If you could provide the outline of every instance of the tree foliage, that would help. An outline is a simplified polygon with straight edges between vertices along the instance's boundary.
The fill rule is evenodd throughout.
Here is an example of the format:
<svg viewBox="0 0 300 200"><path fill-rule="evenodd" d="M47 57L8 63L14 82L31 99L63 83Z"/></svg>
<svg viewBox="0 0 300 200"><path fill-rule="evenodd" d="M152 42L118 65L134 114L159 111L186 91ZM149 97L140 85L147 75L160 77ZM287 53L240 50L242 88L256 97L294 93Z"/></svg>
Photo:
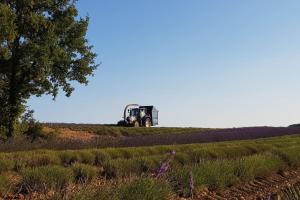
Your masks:
<svg viewBox="0 0 300 200"><path fill-rule="evenodd" d="M69 0L0 0L0 97L1 109L0 124L8 128L8 136L12 135L14 129L14 125L17 121L20 115L24 110L24 106L29 97L33 95L40 96L44 94L52 95L55 98L61 88L69 97L74 89L70 83L76 81L82 84L88 84L87 77L93 73L97 66L95 63L96 54L92 53L92 47L88 45L86 34L89 21L88 17L82 18L78 17L78 12L75 6L75 1Z"/></svg>

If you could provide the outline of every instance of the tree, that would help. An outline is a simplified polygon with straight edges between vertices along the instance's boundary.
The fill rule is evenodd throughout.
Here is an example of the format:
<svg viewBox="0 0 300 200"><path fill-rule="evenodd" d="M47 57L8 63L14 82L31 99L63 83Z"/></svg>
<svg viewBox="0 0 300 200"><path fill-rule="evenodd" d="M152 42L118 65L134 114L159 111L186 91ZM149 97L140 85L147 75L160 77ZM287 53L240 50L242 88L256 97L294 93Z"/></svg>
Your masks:
<svg viewBox="0 0 300 200"><path fill-rule="evenodd" d="M6 126L8 130L7 136L10 137L14 134L14 126L17 122L24 109L27 100L33 95L39 96L46 94L56 97L60 89L65 92L66 96L70 96L74 89L70 83L76 81L82 84L88 84L87 77L93 73L97 66L95 62L96 54L92 52L92 46L89 46L86 38L86 34L89 21L89 17L79 18L77 10L75 6L75 1L69 0L0 0L0 96L1 110L0 125Z"/></svg>
<svg viewBox="0 0 300 200"><path fill-rule="evenodd" d="M0 74L0 134L3 130L3 132L6 132L5 128L4 130L2 129L8 126L8 106L7 104L8 100L7 89L8 81L5 77Z"/></svg>

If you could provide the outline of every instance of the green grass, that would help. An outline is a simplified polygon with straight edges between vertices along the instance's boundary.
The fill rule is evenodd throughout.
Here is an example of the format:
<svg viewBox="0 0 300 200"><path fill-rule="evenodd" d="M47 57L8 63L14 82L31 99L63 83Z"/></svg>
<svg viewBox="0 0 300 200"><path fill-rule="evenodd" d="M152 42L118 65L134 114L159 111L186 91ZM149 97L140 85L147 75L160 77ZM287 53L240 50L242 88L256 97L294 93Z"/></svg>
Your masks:
<svg viewBox="0 0 300 200"><path fill-rule="evenodd" d="M106 185L101 187L101 188L93 186L94 185L86 185L76 192L69 198L72 200L118 200L116 196L116 187L112 187L111 185Z"/></svg>
<svg viewBox="0 0 300 200"><path fill-rule="evenodd" d="M50 165L48 166L39 167L31 168L26 168L22 170L20 174L23 178L22 180L22 184L28 191L29 192L38 191L57 190L61 190L66 187L69 183L71 183L73 179L73 175L71 170L70 169L59 166L54 166Z"/></svg>
<svg viewBox="0 0 300 200"><path fill-rule="evenodd" d="M75 163L71 168L74 174L74 177L77 183L85 183L93 179L97 174L97 169L94 167L90 165L83 164L77 163Z"/></svg>
<svg viewBox="0 0 300 200"><path fill-rule="evenodd" d="M0 175L3 172L13 169L14 165L14 161L10 159L5 155L1 156L0 157Z"/></svg>
<svg viewBox="0 0 300 200"><path fill-rule="evenodd" d="M10 185L9 181L6 176L0 175L0 196L3 196L10 191Z"/></svg>
<svg viewBox="0 0 300 200"><path fill-rule="evenodd" d="M57 151L51 150L41 150L6 153L0 153L0 191L6 180L1 175L9 173L16 173L22 177L21 184L28 192L37 191L42 192L53 190L59 193L69 185L75 184L79 189L72 198L77 199L106 199L108 194L112 199L130 200L135 199L164 199L173 194L187 197L191 195L189 184L189 176L191 172L195 183L195 192L205 188L215 190L248 181L287 169L300 166L300 135L253 140L215 143L160 146L127 148L90 149ZM152 178L156 171L163 161L169 158L172 150L176 150L176 155L172 161L168 172L159 179ZM85 190L86 183L95 188L88 195ZM101 182L101 186L92 186L97 180ZM96 197L100 192L102 196Z"/></svg>
<svg viewBox="0 0 300 200"><path fill-rule="evenodd" d="M164 180L160 180L147 177L139 177L141 178L136 178L132 180L127 180L127 183L122 182L109 187L105 186L101 188L92 186L85 187L78 191L72 196L71 200L131 200L159 200L170 199L173 192L169 184Z"/></svg>
<svg viewBox="0 0 300 200"><path fill-rule="evenodd" d="M194 165L186 165L182 167L177 166L167 174L167 178L172 186L174 192L176 192L178 196L189 197L191 194L189 184L189 177L191 172L192 174L196 190L200 190L204 188L207 188L211 190L215 190L234 185L238 183L253 180L254 178L266 176L272 173L275 173L287 166L286 163L277 155L266 153L262 154L256 154L251 156L247 156L232 160L233 159L228 159L206 160L198 164Z"/></svg>
<svg viewBox="0 0 300 200"><path fill-rule="evenodd" d="M161 155L157 156L152 156L138 157L130 159L119 158L110 160L104 163L103 167L105 176L108 178L123 177L121 178L140 175L147 173L153 172L158 167L160 162L165 159L165 156L159 156Z"/></svg>
<svg viewBox="0 0 300 200"><path fill-rule="evenodd" d="M140 200L159 200L166 199L171 193L171 189L168 184L169 183L159 180L157 180L149 178L141 178L134 181L127 185L124 185L120 187L117 195L115 196L118 196L118 199L135 200L139 199Z"/></svg>

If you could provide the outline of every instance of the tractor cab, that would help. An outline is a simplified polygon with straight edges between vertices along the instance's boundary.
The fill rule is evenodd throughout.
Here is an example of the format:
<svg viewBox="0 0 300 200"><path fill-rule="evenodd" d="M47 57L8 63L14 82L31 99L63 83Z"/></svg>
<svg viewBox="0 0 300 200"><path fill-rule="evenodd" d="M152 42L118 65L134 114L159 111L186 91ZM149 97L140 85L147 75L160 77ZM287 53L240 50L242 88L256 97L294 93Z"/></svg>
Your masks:
<svg viewBox="0 0 300 200"><path fill-rule="evenodd" d="M140 109L138 108L133 108L128 110L130 118L131 117L135 117L139 116L140 112Z"/></svg>
<svg viewBox="0 0 300 200"><path fill-rule="evenodd" d="M137 104L130 104L126 106L124 110L124 120L119 122L118 124L121 125L131 126L138 127L149 127L153 126L158 125L158 110L153 106L141 106Z"/></svg>

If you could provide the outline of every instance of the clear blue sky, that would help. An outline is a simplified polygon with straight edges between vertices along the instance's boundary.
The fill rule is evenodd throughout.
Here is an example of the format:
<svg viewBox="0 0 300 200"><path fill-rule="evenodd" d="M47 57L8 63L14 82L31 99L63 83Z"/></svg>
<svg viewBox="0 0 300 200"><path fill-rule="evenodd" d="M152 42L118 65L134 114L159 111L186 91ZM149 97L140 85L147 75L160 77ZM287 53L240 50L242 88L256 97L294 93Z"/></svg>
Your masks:
<svg viewBox="0 0 300 200"><path fill-rule="evenodd" d="M87 87L75 85L76 90L70 99L61 95L54 101L49 97L31 98L28 104L35 112L35 117L41 121L54 122L114 123L121 119L123 108L127 103L154 104L160 111L160 125L165 126L231 127L268 125L273 126L282 126L300 122L300 1L296 0L186 0L80 0L77 4L81 16L89 15L91 19L87 37L98 56L97 61L102 63Z"/></svg>

